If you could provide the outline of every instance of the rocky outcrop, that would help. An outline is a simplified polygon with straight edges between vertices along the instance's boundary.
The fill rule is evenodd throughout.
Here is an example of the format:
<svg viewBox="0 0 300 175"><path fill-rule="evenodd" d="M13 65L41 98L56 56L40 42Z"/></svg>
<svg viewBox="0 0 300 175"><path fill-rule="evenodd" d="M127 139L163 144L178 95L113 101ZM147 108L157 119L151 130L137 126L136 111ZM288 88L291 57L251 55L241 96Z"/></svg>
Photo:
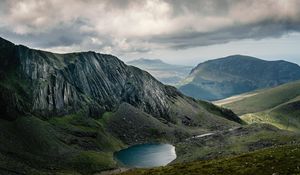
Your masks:
<svg viewBox="0 0 300 175"><path fill-rule="evenodd" d="M155 79L148 73L134 67L125 65L124 63L114 56L90 52L63 54L58 54L30 49L24 46L17 46L7 41L1 39L1 53L5 52L1 59L1 65L6 65L2 70L2 80L11 83L10 79L15 79L17 84L21 87L26 87L29 89L24 89L26 93L32 101L29 101L30 111L36 115L47 116L68 114L80 109L87 110L92 115L100 115L105 111L110 111L116 109L121 102L126 102L154 116L168 116L168 109L172 99L182 95L173 88L164 85ZM6 71L7 65L13 68L11 70L12 75Z"/></svg>
<svg viewBox="0 0 300 175"><path fill-rule="evenodd" d="M92 117L99 118L105 111L116 111L121 103L127 103L140 110L156 118L162 118L173 123L181 123L187 117L189 117L194 126L200 126L201 121L198 114L200 113L208 118L214 118L214 115L228 119L227 114L223 114L219 108L214 109L221 112L215 112L213 116L211 111L192 98L186 97L173 87L164 85L146 72L133 66L128 66L114 56L92 52L83 52L64 54L59 54L36 50L23 46L13 44L3 39L0 39L1 62L0 79L0 88L3 89L0 94L1 99L0 106L4 106L1 110L1 114L7 118L13 119L20 115L28 114L44 118L48 118L54 116L61 116L82 111ZM229 117L229 119L240 123L241 121L236 117ZM222 126L223 120L218 123Z"/></svg>

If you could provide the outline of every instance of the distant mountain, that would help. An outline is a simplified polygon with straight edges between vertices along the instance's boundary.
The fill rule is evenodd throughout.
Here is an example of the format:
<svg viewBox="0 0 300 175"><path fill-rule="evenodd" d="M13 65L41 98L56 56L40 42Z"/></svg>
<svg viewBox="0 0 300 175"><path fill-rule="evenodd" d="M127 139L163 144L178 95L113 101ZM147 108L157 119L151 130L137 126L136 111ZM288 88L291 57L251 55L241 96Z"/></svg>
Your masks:
<svg viewBox="0 0 300 175"><path fill-rule="evenodd" d="M127 64L135 66L147 71L153 76L165 84L174 85L178 83L187 76L190 71L191 71L192 67L188 66L176 65L168 64L158 59L146 59L142 58L140 59L134 60L127 62Z"/></svg>
<svg viewBox="0 0 300 175"><path fill-rule="evenodd" d="M265 89L233 97L219 101L214 103L227 108L232 109L236 113L241 116L241 118L249 123L266 123L274 125L282 129L292 130L300 131L300 81L296 81L282 85L273 88Z"/></svg>
<svg viewBox="0 0 300 175"><path fill-rule="evenodd" d="M195 98L209 100L216 100L226 98L235 95L263 88L273 87L300 79L300 67L296 64L285 61L267 61L252 57L240 55L235 55L208 61L201 63L191 71L188 77L181 82L179 89L185 94Z"/></svg>
<svg viewBox="0 0 300 175"><path fill-rule="evenodd" d="M37 50L15 44L0 38L0 166L0 174L65 174L61 172L70 172L70 174L93 174L100 171L114 168L118 166L113 157L114 152L130 145L150 142L161 141L173 143L191 136L200 132L224 130L234 127L241 126L242 121L233 113L229 110L220 108L212 104L184 96L176 88L164 85L146 72L133 66L128 66L114 56L92 52L83 52L63 54L59 54Z"/></svg>

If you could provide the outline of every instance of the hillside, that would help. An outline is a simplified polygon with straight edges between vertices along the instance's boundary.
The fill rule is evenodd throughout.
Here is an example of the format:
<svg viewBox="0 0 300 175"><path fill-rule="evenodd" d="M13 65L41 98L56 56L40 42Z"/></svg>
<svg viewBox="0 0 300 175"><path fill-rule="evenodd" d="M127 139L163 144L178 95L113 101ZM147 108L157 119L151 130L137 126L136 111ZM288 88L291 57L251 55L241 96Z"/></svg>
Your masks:
<svg viewBox="0 0 300 175"><path fill-rule="evenodd" d="M186 174L184 175L207 174L212 174L225 175L229 174L236 175L250 175L254 174L258 175L273 174L299 174L300 172L299 164L300 164L300 145L287 145L285 146L278 146L248 153L236 156L203 161L198 161L182 164L176 164L165 167L151 169L135 170L131 170L121 174L124 175L161 175L159 174L169 175Z"/></svg>
<svg viewBox="0 0 300 175"><path fill-rule="evenodd" d="M235 55L208 61L201 63L193 69L188 77L182 81L180 88L179 86L180 91L189 96L200 99L215 100L223 99L231 96L244 93L263 88L273 87L300 79L300 68L298 65L284 61L267 61L252 57L240 55Z"/></svg>
<svg viewBox="0 0 300 175"><path fill-rule="evenodd" d="M216 102L214 103L225 107L231 109L236 113L241 116L243 120L247 121L249 123L255 123L255 122L272 124L282 129L293 130L300 131L299 105L300 103L300 80L295 82L289 83L273 88L266 89L257 91L251 93L245 94L240 95L238 99L234 97Z"/></svg>
<svg viewBox="0 0 300 175"><path fill-rule="evenodd" d="M0 38L0 141L0 172L16 174L53 174L57 173L68 174L74 174L78 173L87 174L115 168L119 166L113 158L114 152L130 145L151 142L165 142L174 143L198 133L228 129L240 126L242 122L236 115L229 110L217 107L209 103L198 101L183 95L173 87L163 85L148 73L132 66L128 66L114 56L91 52L83 52L64 54L59 54L31 49L25 46L17 45Z"/></svg>
<svg viewBox="0 0 300 175"><path fill-rule="evenodd" d="M168 64L158 59L146 59L142 58L140 59L134 60L127 62L128 65L132 65L147 71L148 72L164 84L175 85L180 82L180 81L186 77L192 68L192 67L187 66L177 65Z"/></svg>

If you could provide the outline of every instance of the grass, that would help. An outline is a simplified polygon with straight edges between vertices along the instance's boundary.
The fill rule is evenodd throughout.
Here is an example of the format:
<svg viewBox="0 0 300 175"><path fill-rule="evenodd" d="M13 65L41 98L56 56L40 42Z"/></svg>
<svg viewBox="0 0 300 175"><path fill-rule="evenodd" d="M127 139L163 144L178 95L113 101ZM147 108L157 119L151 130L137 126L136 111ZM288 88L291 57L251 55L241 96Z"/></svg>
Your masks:
<svg viewBox="0 0 300 175"><path fill-rule="evenodd" d="M271 124L281 129L286 130L297 132L299 132L300 130L300 119L298 114L294 114L294 112L290 112L288 110L280 112L276 111L267 111L256 113L246 114L240 117L249 124L256 123L266 123Z"/></svg>
<svg viewBox="0 0 300 175"><path fill-rule="evenodd" d="M116 163L113 159L113 152L114 152L124 147L123 143L107 132L98 121L92 118L88 118L79 113L62 117L54 117L49 120L42 120L33 116L20 117L13 121L0 120L0 137L1 141L0 150L0 174L10 170L14 170L28 174L77 174L75 173L90 174L93 172L116 168Z"/></svg>
<svg viewBox="0 0 300 175"><path fill-rule="evenodd" d="M105 112L102 116L102 117L97 120L104 126L107 124L109 119L113 116L113 112Z"/></svg>
<svg viewBox="0 0 300 175"><path fill-rule="evenodd" d="M77 129L85 131L97 131L101 126L92 118L88 117L81 113L75 113L77 114L73 114L61 117L53 117L47 121L52 124L66 129Z"/></svg>
<svg viewBox="0 0 300 175"><path fill-rule="evenodd" d="M192 139L181 142L176 144L177 160L176 158L175 163L186 162L196 160L211 159L231 155L235 155L271 146L276 145L282 145L291 142L300 142L299 135L295 133L291 132L285 131L280 130L270 125L262 124L253 124L233 129L234 130L220 132L210 136L204 137L200 139Z"/></svg>
<svg viewBox="0 0 300 175"><path fill-rule="evenodd" d="M200 104L206 108L206 110L216 115L221 116L229 120L234 121L241 124L245 124L246 123L237 116L230 110L226 108L216 106L211 103L203 101L199 101Z"/></svg>
<svg viewBox="0 0 300 175"><path fill-rule="evenodd" d="M298 82L294 82L286 84L273 88L257 91L253 93L257 93L256 95L252 96L224 105L224 107L231 109L237 114L240 115L259 112L271 109L277 106L288 102L300 96L300 81L296 81Z"/></svg>
<svg viewBox="0 0 300 175"><path fill-rule="evenodd" d="M299 132L300 130L300 114L299 110L300 104L300 81L290 83L286 84L273 88L256 91L253 96L246 97L232 102L224 105L223 106L232 110L239 115L241 115L241 117L245 122L249 124L256 123L266 123L271 124L281 129Z"/></svg>
<svg viewBox="0 0 300 175"><path fill-rule="evenodd" d="M278 146L236 156L203 161L199 161L181 164L176 164L164 167L151 169L142 169L132 170L121 174L124 175L179 175L183 174L188 175L197 175L216 174L220 175L237 174L249 175L282 174L300 174L300 145L287 145L285 146Z"/></svg>
<svg viewBox="0 0 300 175"><path fill-rule="evenodd" d="M110 169L116 168L117 164L116 163L113 159L113 153L101 152L89 151L85 151L80 153L72 159L72 165L74 169L83 174L91 174L105 170Z"/></svg>

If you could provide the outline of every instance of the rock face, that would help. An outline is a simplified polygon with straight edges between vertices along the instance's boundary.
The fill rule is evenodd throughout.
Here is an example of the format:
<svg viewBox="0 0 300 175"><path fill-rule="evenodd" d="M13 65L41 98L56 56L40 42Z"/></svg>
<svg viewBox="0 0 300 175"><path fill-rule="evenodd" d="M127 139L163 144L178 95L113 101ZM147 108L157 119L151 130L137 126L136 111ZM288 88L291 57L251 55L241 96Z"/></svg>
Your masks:
<svg viewBox="0 0 300 175"><path fill-rule="evenodd" d="M97 118L107 111L116 111L121 103L127 103L144 112L156 118L163 118L174 123L178 122L178 113L183 119L186 116L193 118L197 117L199 110L209 112L195 100L184 96L173 87L164 85L154 78L148 73L132 66L128 66L114 56L91 52L87 52L64 54L57 54L28 48L24 46L15 45L1 38L1 45L0 47L2 68L0 73L1 81L1 106L3 106L1 113L7 118L13 119L18 115L29 114L46 118L53 116L61 116L81 111L87 112L89 116ZM193 111L186 110L187 106L194 109ZM237 117L231 119L240 122Z"/></svg>
<svg viewBox="0 0 300 175"><path fill-rule="evenodd" d="M268 61L262 60L252 57L240 55L236 55L209 61L200 64L192 70L189 76L184 81L184 82L180 88L181 92L185 94L199 99L214 100L222 99L230 96L263 88L272 87L300 79L300 68L298 65L284 61Z"/></svg>
<svg viewBox="0 0 300 175"><path fill-rule="evenodd" d="M168 116L168 110L171 100L176 96L182 96L172 87L168 87L157 81L146 72L134 67L125 65L122 61L111 55L107 55L91 52L64 54L57 54L36 50L30 49L24 46L16 46L2 39L1 40L1 63L2 67L1 78L4 80L17 79L16 85L29 87L24 93L32 100L27 106L32 113L40 115L64 115L76 111L80 108L87 108L92 115L99 115L104 111L109 111L114 109L124 101L154 116ZM11 74L6 71L10 66ZM23 85L22 81L26 82Z"/></svg>

